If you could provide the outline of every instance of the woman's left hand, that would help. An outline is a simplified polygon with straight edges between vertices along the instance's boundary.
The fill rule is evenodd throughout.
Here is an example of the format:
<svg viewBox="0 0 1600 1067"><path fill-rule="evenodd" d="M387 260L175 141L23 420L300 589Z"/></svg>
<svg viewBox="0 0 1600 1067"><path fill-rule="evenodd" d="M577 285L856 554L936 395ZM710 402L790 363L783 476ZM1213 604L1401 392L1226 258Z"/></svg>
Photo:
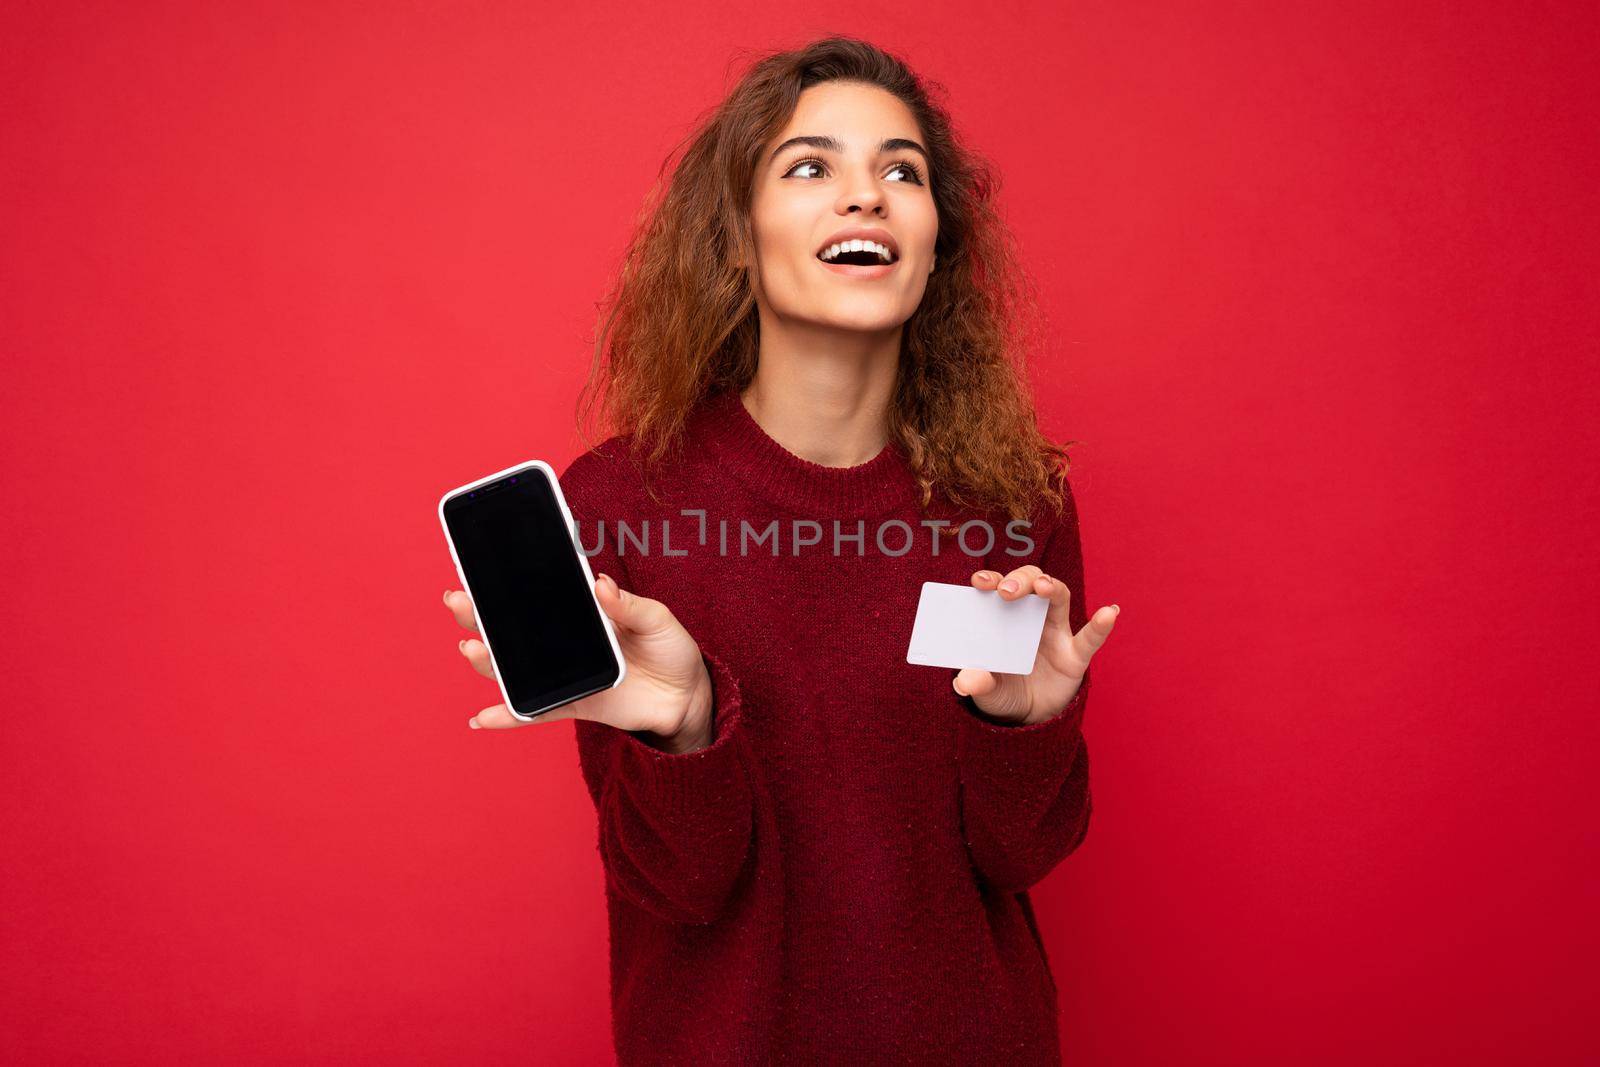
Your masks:
<svg viewBox="0 0 1600 1067"><path fill-rule="evenodd" d="M1120 609L1116 604L1099 608L1077 634L1072 634L1068 611L1071 593L1063 583L1044 574L1037 565L1027 565L1002 576L993 571L980 570L971 577L973 587L996 591L1009 602L1031 594L1046 597L1050 602L1033 669L1029 675L996 673L974 668L963 668L952 681L956 692L970 697L985 714L1023 726L1044 721L1063 711L1076 695L1094 653L1105 643L1113 628Z"/></svg>

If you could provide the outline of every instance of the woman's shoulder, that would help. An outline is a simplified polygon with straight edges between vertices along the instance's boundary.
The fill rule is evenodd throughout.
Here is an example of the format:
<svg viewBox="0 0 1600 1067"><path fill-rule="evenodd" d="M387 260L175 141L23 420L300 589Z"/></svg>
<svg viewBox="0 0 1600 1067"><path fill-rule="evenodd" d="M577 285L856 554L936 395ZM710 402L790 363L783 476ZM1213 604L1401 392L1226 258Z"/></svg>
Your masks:
<svg viewBox="0 0 1600 1067"><path fill-rule="evenodd" d="M1040 522L1053 528L1066 527L1076 529L1078 522L1078 514L1076 501L1070 476L1062 474L1059 481L1059 494L1051 493L1044 496L1038 504L1036 514Z"/></svg>
<svg viewBox="0 0 1600 1067"><path fill-rule="evenodd" d="M565 495L578 497L594 515L639 515L664 501L700 495L708 483L717 481L715 450L709 446L714 435L708 428L708 422L716 417L716 411L707 400L695 405L676 438L663 449L651 447L651 443L627 429L614 434L575 457L558 477Z"/></svg>
<svg viewBox="0 0 1600 1067"><path fill-rule="evenodd" d="M1078 524L1078 512L1070 481L1064 474L1059 481L1060 492L1046 491L1035 495L1022 515L1000 507L961 508L946 504L954 518L953 525L959 526L963 521L980 521L1001 532L1024 532L1041 543L1064 528L1075 531Z"/></svg>
<svg viewBox="0 0 1600 1067"><path fill-rule="evenodd" d="M632 438L625 434L616 434L575 457L557 477L563 493L573 511L586 513L611 510L634 496L640 485L639 475L631 454Z"/></svg>

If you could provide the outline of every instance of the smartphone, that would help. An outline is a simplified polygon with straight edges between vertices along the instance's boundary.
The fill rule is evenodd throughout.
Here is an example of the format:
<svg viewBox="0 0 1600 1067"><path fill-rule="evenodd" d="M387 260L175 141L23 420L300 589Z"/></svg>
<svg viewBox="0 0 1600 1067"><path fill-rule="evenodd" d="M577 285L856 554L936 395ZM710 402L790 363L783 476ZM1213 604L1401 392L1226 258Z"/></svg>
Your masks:
<svg viewBox="0 0 1600 1067"><path fill-rule="evenodd" d="M541 460L531 460L450 490L439 499L439 518L462 585L472 599L480 636L487 646L505 703L514 718L529 722L558 707L619 685L625 677L625 664L611 620L602 611L594 591L594 577L578 543L577 530L552 468Z"/></svg>

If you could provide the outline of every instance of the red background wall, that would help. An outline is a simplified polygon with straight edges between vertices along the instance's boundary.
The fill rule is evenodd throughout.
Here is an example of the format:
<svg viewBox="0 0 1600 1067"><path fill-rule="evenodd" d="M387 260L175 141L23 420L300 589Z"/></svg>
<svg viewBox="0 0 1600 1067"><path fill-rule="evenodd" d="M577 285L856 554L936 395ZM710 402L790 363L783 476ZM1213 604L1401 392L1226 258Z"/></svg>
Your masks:
<svg viewBox="0 0 1600 1067"><path fill-rule="evenodd" d="M1125 606L1088 721L1097 815L1086 843L1035 894L1063 994L1067 1054L1078 1063L1575 1062L1596 1057L1594 879L1595 627L1597 194L1592 4L1019 4L815 5L751 16L692 1L670 5L8 5L0 79L6 604L0 1030L20 1061L590 1062L610 1056L601 871L569 722L489 735L466 727L494 691L460 661L440 593L454 577L433 509L443 489L533 455L563 466L580 448L571 420L597 301L662 156L737 73L738 53L848 31L888 46L949 87L957 121L1005 175L1005 207L1047 298L1054 339L1035 365L1046 428L1072 438L1091 601Z"/></svg>

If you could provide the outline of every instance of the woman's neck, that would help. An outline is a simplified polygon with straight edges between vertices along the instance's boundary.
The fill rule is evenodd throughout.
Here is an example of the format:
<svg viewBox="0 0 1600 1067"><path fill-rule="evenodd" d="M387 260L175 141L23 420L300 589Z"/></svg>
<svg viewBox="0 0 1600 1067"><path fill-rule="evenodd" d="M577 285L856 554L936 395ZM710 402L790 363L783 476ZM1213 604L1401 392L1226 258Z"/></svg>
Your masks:
<svg viewBox="0 0 1600 1067"><path fill-rule="evenodd" d="M798 337L779 331L776 337L764 330L756 374L741 396L745 409L768 435L795 455L826 467L844 468L861 465L881 453L888 439L887 417L898 374L902 329L886 333L828 331L825 335Z"/></svg>

